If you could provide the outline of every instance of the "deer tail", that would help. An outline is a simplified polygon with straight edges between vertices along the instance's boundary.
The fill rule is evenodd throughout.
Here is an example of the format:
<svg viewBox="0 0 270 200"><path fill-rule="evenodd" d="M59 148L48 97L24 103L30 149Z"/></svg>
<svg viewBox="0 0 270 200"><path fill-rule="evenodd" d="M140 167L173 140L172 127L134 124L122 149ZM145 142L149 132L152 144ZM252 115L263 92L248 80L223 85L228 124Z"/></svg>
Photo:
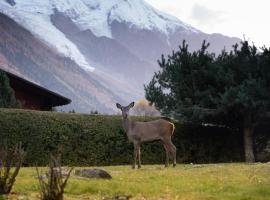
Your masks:
<svg viewBox="0 0 270 200"><path fill-rule="evenodd" d="M175 130L175 126L174 123L170 122L169 123L171 126L171 137L173 135Z"/></svg>

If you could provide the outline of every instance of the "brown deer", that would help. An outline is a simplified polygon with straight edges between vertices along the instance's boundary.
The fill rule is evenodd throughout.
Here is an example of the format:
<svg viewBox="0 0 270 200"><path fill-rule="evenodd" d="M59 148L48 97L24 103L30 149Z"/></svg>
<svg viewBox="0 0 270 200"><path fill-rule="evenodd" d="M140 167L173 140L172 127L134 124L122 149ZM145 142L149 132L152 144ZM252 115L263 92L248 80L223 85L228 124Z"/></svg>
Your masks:
<svg viewBox="0 0 270 200"><path fill-rule="evenodd" d="M123 127L125 131L130 142L132 142L134 146L134 157L133 170L136 166L136 162L138 158L138 168L141 168L141 161L140 144L149 141L160 140L166 152L166 158L165 167L168 167L169 163L169 154L173 159L173 166L176 167L176 148L172 142L171 138L174 132L175 128L174 124L164 119L160 119L152 121L147 122L143 122L133 121L129 119L129 111L134 105L134 101L127 106L122 106L118 103L116 103L116 107L122 111L123 123Z"/></svg>

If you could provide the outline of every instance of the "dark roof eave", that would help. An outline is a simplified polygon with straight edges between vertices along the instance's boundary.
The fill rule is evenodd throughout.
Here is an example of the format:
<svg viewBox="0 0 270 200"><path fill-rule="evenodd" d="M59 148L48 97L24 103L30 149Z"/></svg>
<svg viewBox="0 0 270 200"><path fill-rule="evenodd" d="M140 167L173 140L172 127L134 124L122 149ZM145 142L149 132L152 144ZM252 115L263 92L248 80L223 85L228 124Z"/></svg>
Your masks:
<svg viewBox="0 0 270 200"><path fill-rule="evenodd" d="M12 73L1 68L0 69L0 70L4 72L9 76L24 82L27 84L32 86L47 93L53 98L55 99L55 98L59 99L57 101L57 105L56 103L52 103L52 105L53 107L66 105L71 103L72 101L72 100L57 93L47 89L30 81L16 75Z"/></svg>

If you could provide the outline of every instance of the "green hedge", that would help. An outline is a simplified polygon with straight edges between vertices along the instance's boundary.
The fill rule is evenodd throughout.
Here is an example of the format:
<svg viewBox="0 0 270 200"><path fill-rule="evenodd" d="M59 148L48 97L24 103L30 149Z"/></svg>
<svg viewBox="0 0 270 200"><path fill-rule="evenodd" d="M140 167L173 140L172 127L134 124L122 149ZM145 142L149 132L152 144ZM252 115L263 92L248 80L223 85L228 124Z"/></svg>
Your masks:
<svg viewBox="0 0 270 200"><path fill-rule="evenodd" d="M133 145L129 143L125 134L122 128L121 116L92 115L33 111L10 109L0 109L0 133L1 141L8 140L9 145L22 141L24 148L28 151L24 166L41 165L47 165L49 152L55 152L59 147L63 147L63 160L64 164L73 165L110 165L129 164L132 162L133 150ZM229 132L227 129L214 127L202 127L197 125L187 124L176 124L176 131L173 140L177 148L177 156L178 162L190 162L197 163L218 162L243 161L242 142L241 135ZM151 142L142 145L142 164L163 163L165 159L165 154L163 148L159 142ZM136 120L150 120L143 118L136 118Z"/></svg>

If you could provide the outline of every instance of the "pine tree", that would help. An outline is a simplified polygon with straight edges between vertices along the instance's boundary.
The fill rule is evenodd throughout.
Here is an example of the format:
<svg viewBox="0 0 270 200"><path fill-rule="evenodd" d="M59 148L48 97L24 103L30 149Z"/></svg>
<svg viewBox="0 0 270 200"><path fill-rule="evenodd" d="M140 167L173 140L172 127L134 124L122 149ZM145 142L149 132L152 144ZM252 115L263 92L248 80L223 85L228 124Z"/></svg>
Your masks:
<svg viewBox="0 0 270 200"><path fill-rule="evenodd" d="M207 52L207 47L210 45L203 42L201 49L192 53L188 52L188 46L184 41L178 52L174 52L166 60L163 55L159 63L161 70L155 74L149 85L145 86L146 98L152 103L164 114L180 119L202 123L213 123L242 130L243 134L246 162L255 162L253 150L253 130L263 116L267 115L270 108L270 49L264 48L261 54L254 45L250 46L247 41L241 42L241 48L236 44L233 50L229 53L224 50L218 57Z"/></svg>
<svg viewBox="0 0 270 200"><path fill-rule="evenodd" d="M20 106L18 101L16 100L13 89L11 88L9 84L9 80L5 73L1 71L0 72L0 107L3 108L18 108Z"/></svg>
<svg viewBox="0 0 270 200"><path fill-rule="evenodd" d="M211 86L216 84L215 76L216 72L215 66L213 65L214 55L210 54L206 51L209 45L204 41L200 50L196 51L192 53L188 51L188 46L184 40L181 47L179 47L179 51L173 52L171 56L170 55L166 61L163 54L159 63L161 70L156 73L150 82L149 85L145 86L146 97L151 103L155 103L155 105L162 114L169 115L178 118L181 114L181 118L198 119L201 117L196 115L200 112L194 112L200 108L212 108L214 105L212 95L216 93L216 88Z"/></svg>

